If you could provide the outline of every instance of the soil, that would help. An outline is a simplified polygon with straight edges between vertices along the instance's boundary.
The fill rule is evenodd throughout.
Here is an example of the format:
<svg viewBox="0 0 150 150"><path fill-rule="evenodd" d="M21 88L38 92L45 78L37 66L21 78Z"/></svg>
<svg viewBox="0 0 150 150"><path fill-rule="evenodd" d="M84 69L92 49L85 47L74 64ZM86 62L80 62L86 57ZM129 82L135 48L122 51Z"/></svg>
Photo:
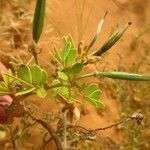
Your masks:
<svg viewBox="0 0 150 150"><path fill-rule="evenodd" d="M42 49L42 53L40 57L40 60L43 66L47 68L50 72L55 69L50 63L50 54L55 44L56 48L61 48L63 44L62 39L62 35L66 35L71 34L76 44L77 44L81 38L87 46L95 33L98 23L107 10L108 14L105 20L101 34L94 46L92 50L98 49L105 42L107 38L113 30L129 22L132 22L132 24L124 35L121 39L108 53L103 56L103 63L99 63L87 66L89 72L95 69L100 70L107 64L107 70L113 70L130 71L133 64L137 61L142 59L145 55L149 54L147 49L149 43L150 31L142 35L137 43L133 45L134 40L138 34L142 32L150 26L150 17L149 13L150 7L150 0L143 0L141 3L141 0L102 0L104 1L96 0L85 0L83 18L80 18L80 24L77 17L77 10L75 0L62 0L64 1L56 0L47 1L47 10L45 23L44 27L44 31L40 40L39 44ZM26 51L27 45L31 40L31 24L33 12L33 8L35 5L35 1L31 1L31 3L17 7L13 7L8 4L3 7L0 11L2 16L5 22L5 17L12 18L11 13L25 6L25 12L29 9L29 17L25 18L25 20L16 20L15 28L12 29L9 25L9 21L5 24L11 29L7 30L8 34L7 37L5 33L5 35L0 36L0 50L13 56L15 56L19 53L24 56L28 56ZM93 107L87 103L84 103L83 106L85 113L82 114L80 119L79 124L87 128L92 129L103 127L110 125L114 123L120 119L121 115L121 107L120 102L118 98L113 98L102 87L104 93L102 99L103 102L106 106L104 110L97 110ZM37 112L39 112L39 116L44 112L48 111L52 111L56 112L58 110L58 106L54 102L38 99L35 97L26 99L26 104L28 100L32 99L32 103L36 106ZM99 132L100 138L104 138L111 139L112 143L119 144L123 142L123 134L117 128L113 128L106 131ZM150 74L150 66L148 64L145 68L141 68L140 72ZM16 28L21 32L21 35L14 36L15 29ZM104 144L111 145L110 140ZM93 79L92 82L97 82L97 80ZM14 44L11 43L12 39L13 39ZM80 1L84 3L84 0ZM2 20L0 17L0 23ZM150 55L146 57L150 58ZM121 58L117 56L121 56Z"/></svg>

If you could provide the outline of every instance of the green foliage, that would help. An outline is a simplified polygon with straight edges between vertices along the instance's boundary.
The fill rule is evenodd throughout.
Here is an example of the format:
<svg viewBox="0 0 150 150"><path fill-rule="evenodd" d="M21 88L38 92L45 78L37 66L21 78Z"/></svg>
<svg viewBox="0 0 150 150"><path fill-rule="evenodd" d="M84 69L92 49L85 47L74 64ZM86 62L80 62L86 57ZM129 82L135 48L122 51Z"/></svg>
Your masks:
<svg viewBox="0 0 150 150"><path fill-rule="evenodd" d="M102 93L99 89L97 84L90 84L87 88L84 94L84 96L87 100L87 101L93 105L93 106L98 107L103 107L104 106L101 102L100 100Z"/></svg>
<svg viewBox="0 0 150 150"><path fill-rule="evenodd" d="M71 96L70 93L71 95L69 88L67 86L63 86L63 85L59 87L57 87L52 90L54 94L53 95L55 98L57 94L58 94L62 96L67 99L71 98ZM57 85L61 83L59 80L53 80L51 84L49 85L52 86Z"/></svg>
<svg viewBox="0 0 150 150"><path fill-rule="evenodd" d="M35 91L36 90L37 95L41 97L45 97L46 95L46 91L44 91L44 88L43 88L47 81L48 77L47 72L44 70L39 66L35 64L31 66L23 65L19 65L21 66L17 69L16 74L17 76L14 75L10 72L3 74L3 80L5 81L1 81L0 86L0 95L4 95L13 94L16 96L24 95ZM21 84L21 87L16 89L14 89L14 91L11 90L11 88L16 88L17 87L12 87L12 85L17 86L19 84Z"/></svg>
<svg viewBox="0 0 150 150"><path fill-rule="evenodd" d="M25 65L21 65L17 71L17 77L28 83L30 83L34 85L42 85L46 84L48 77L48 75L46 71L41 68L41 67L36 64L35 64L30 67Z"/></svg>
<svg viewBox="0 0 150 150"><path fill-rule="evenodd" d="M13 78L12 78L8 76L3 73L2 72L3 81L0 82L0 96L7 95L9 94L9 85L13 82ZM13 74L10 72L9 70L9 74Z"/></svg>
<svg viewBox="0 0 150 150"><path fill-rule="evenodd" d="M19 90L15 95L16 96L24 95L30 93L36 89L35 87L31 87L33 88L28 88Z"/></svg>
<svg viewBox="0 0 150 150"><path fill-rule="evenodd" d="M70 69L70 73L73 74L78 74L82 71L83 67L83 64L79 63L75 63Z"/></svg>
<svg viewBox="0 0 150 150"><path fill-rule="evenodd" d="M32 77L31 72L29 66L23 65L21 65L17 71L17 77L28 83L31 83L32 85Z"/></svg>
<svg viewBox="0 0 150 150"><path fill-rule="evenodd" d="M45 98L47 94L46 90L42 87L38 89L37 88L36 93L37 95L42 98Z"/></svg>
<svg viewBox="0 0 150 150"><path fill-rule="evenodd" d="M66 81L68 80L68 76L63 72L62 71L58 71L57 74L58 74L58 78L59 78L63 80L67 80Z"/></svg>
<svg viewBox="0 0 150 150"><path fill-rule="evenodd" d="M73 65L73 62L74 64L77 56L77 50L74 45L73 42L72 38L69 34L69 36L65 37L65 43L64 47L61 51L59 55L58 51L55 55L55 56L57 60L63 67L63 68L67 68Z"/></svg>

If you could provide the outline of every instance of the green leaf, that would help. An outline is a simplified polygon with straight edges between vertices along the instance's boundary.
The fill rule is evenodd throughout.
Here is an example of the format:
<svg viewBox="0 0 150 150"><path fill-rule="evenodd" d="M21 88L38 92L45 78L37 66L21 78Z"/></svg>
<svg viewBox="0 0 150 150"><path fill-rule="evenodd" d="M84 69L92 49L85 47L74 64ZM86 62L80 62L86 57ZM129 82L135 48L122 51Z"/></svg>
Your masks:
<svg viewBox="0 0 150 150"><path fill-rule="evenodd" d="M86 96L88 96L92 93L98 90L98 85L96 84L90 84L86 90L85 95Z"/></svg>
<svg viewBox="0 0 150 150"><path fill-rule="evenodd" d="M100 102L100 100L102 93L98 88L98 85L96 84L90 84L87 88L84 94L84 96L87 100L88 102L92 104L92 105L96 107L100 107L104 105Z"/></svg>
<svg viewBox="0 0 150 150"><path fill-rule="evenodd" d="M58 93L67 99L69 99L71 95L70 94L68 87L66 87L62 86L64 87L60 87L57 89L57 93Z"/></svg>
<svg viewBox="0 0 150 150"><path fill-rule="evenodd" d="M58 71L57 73L59 78L63 80L68 80L68 76L63 72L62 71Z"/></svg>
<svg viewBox="0 0 150 150"><path fill-rule="evenodd" d="M37 88L34 87L32 88L30 88L22 90L16 93L15 96L18 96L27 94L32 92Z"/></svg>
<svg viewBox="0 0 150 150"><path fill-rule="evenodd" d="M17 74L18 78L19 78L29 83L32 83L32 79L31 72L29 66L23 65L21 65L17 71Z"/></svg>
<svg viewBox="0 0 150 150"><path fill-rule="evenodd" d="M36 90L36 93L39 97L44 98L46 97L47 93L45 89L44 88L40 88Z"/></svg>
<svg viewBox="0 0 150 150"><path fill-rule="evenodd" d="M42 85L46 84L46 83L48 79L48 75L46 71L44 70L42 70L42 77L40 81L40 85Z"/></svg>
<svg viewBox="0 0 150 150"><path fill-rule="evenodd" d="M75 61L77 53L76 49L71 49L68 54L67 59L66 57L66 62L65 63L67 67L71 66Z"/></svg>
<svg viewBox="0 0 150 150"><path fill-rule="evenodd" d="M23 80L22 79L15 76L11 74L7 73L5 73L6 75L14 79L15 80L16 80L27 85L31 87L33 87L33 85Z"/></svg>
<svg viewBox="0 0 150 150"><path fill-rule="evenodd" d="M3 81L1 81L0 84L0 89L4 90L8 90L8 85L5 85L7 84Z"/></svg>
<svg viewBox="0 0 150 150"><path fill-rule="evenodd" d="M0 90L0 96L8 95L10 93L8 91L4 91Z"/></svg>
<svg viewBox="0 0 150 150"><path fill-rule="evenodd" d="M60 55L61 57L61 64L64 66L68 65L72 65L73 61L74 62L76 55L76 48L74 46L73 41L71 36L67 36L66 38L65 36L65 45Z"/></svg>
<svg viewBox="0 0 150 150"><path fill-rule="evenodd" d="M63 66L65 62L71 48L71 43L69 42L67 43L66 43L64 48L61 53L61 59Z"/></svg>
<svg viewBox="0 0 150 150"><path fill-rule="evenodd" d="M5 82L5 86L8 87L10 83L14 80L12 77L8 76L5 74L7 72L3 73L2 72L3 81ZM8 73L12 75L12 73L9 69Z"/></svg>
<svg viewBox="0 0 150 150"><path fill-rule="evenodd" d="M46 1L47 0L37 0L36 5L34 16L33 25L33 31L32 36L33 34L33 40L37 43L39 39L42 32L44 20L45 13Z"/></svg>
<svg viewBox="0 0 150 150"><path fill-rule="evenodd" d="M5 84L5 82L2 81L2 82L0 82L0 96L7 95L9 94L9 89L8 89L8 86ZM7 86L7 87L6 86Z"/></svg>
<svg viewBox="0 0 150 150"><path fill-rule="evenodd" d="M83 67L83 64L79 63L76 63L71 67L70 72L72 74L77 74L81 72Z"/></svg>
<svg viewBox="0 0 150 150"><path fill-rule="evenodd" d="M42 78L42 72L40 67L36 64L35 64L30 67L30 68L32 79L32 84L39 84Z"/></svg>
<svg viewBox="0 0 150 150"><path fill-rule="evenodd" d="M50 87L53 87L54 85L54 87L58 85L59 83L60 85L60 81L57 79L55 81L54 79L50 85ZM58 88L57 86L56 88Z"/></svg>
<svg viewBox="0 0 150 150"><path fill-rule="evenodd" d="M69 43L70 41L71 45L71 49L72 49L76 48L74 47L74 43L71 35L69 35L65 37L65 43Z"/></svg>

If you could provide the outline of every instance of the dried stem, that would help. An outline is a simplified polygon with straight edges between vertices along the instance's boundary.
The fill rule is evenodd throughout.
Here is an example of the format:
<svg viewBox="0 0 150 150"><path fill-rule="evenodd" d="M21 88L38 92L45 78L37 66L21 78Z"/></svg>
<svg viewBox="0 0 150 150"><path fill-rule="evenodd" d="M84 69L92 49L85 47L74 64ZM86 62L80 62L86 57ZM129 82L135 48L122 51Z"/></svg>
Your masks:
<svg viewBox="0 0 150 150"><path fill-rule="evenodd" d="M58 150L64 150L64 149L57 135L52 127L42 120L38 119L34 119L37 123L41 124L49 133L54 141L56 145Z"/></svg>
<svg viewBox="0 0 150 150"><path fill-rule="evenodd" d="M129 121L131 121L132 118L128 118L126 119L121 121L108 126L102 128L98 128L92 131L96 132L102 130L106 130L119 125Z"/></svg>
<svg viewBox="0 0 150 150"><path fill-rule="evenodd" d="M142 116L141 112L135 112L132 116L128 116L128 117L118 122L111 125L105 127L99 128L93 130L89 129L91 130L85 128L81 126L76 126L68 125L68 128L80 128L88 132L96 132L102 130L106 130L119 125L120 124L122 124L130 121L133 120L137 121L137 123L141 123L141 122L143 119L143 114Z"/></svg>
<svg viewBox="0 0 150 150"><path fill-rule="evenodd" d="M67 122L66 124L67 111L64 112L63 121L63 134L64 142L63 146L65 150L67 146L67 137L66 139L67 136L67 131L66 130L67 126L66 128L67 124L66 126Z"/></svg>
<svg viewBox="0 0 150 150"><path fill-rule="evenodd" d="M15 141L13 137L13 135L11 127L9 127L11 139L13 147L13 150L16 150L16 146Z"/></svg>
<svg viewBox="0 0 150 150"><path fill-rule="evenodd" d="M26 111L32 119L41 125L47 130L51 137L54 141L56 145L58 150L64 150L64 149L60 140L59 139L59 138L53 128L44 121L36 118L29 113L31 112Z"/></svg>

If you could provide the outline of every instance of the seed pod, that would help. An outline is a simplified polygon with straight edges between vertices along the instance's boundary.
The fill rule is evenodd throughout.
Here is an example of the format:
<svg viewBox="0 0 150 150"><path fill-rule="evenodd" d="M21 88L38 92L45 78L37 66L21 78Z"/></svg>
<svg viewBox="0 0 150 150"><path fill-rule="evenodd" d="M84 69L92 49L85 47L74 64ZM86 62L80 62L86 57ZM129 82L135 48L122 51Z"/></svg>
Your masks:
<svg viewBox="0 0 150 150"><path fill-rule="evenodd" d="M97 51L93 53L93 55L98 56L100 56L111 48L123 35L125 31L126 31L130 24L131 26L131 23L130 22L124 26L124 28L119 29L111 35L102 47Z"/></svg>
<svg viewBox="0 0 150 150"><path fill-rule="evenodd" d="M40 36L42 32L44 20L45 13L46 1L47 0L37 0L35 11L34 15L33 26L33 31L32 35L33 33L32 37L33 35L33 40L37 43L39 40Z"/></svg>
<svg viewBox="0 0 150 150"><path fill-rule="evenodd" d="M143 75L139 74L132 73L120 72L100 72L96 73L97 75L98 76L102 76L115 79L126 80L142 81L150 81L150 76Z"/></svg>
<svg viewBox="0 0 150 150"><path fill-rule="evenodd" d="M95 34L89 45L87 49L87 51L93 46L97 39L101 31L102 27L103 24L106 16L108 12L106 11L105 15L103 17L100 21L97 27L96 33Z"/></svg>

